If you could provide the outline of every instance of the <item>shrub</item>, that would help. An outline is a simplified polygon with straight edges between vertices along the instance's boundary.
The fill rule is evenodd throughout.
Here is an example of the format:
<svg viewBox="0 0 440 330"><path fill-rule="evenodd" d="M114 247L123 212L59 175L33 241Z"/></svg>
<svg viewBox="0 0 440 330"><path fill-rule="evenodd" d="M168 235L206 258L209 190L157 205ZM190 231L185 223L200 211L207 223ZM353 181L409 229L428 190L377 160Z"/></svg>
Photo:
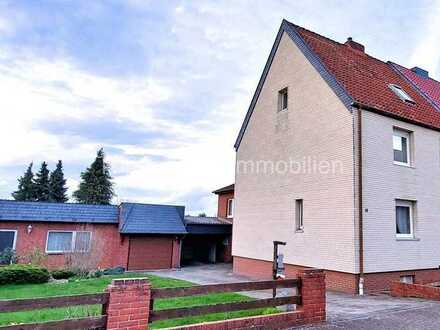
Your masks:
<svg viewBox="0 0 440 330"><path fill-rule="evenodd" d="M121 266L117 266L117 267L105 269L103 272L103 275L116 275L123 274L125 272L125 268Z"/></svg>
<svg viewBox="0 0 440 330"><path fill-rule="evenodd" d="M76 275L76 274L73 270L65 269L58 269L60 270L55 270L51 272L51 276L55 279L67 279L72 277Z"/></svg>
<svg viewBox="0 0 440 330"><path fill-rule="evenodd" d="M39 283L47 283L50 277L48 270L44 268L38 266L28 265L21 265L17 264L3 267L0 268L0 285L5 284L16 284Z"/></svg>
<svg viewBox="0 0 440 330"><path fill-rule="evenodd" d="M47 254L42 251L42 250L38 248L34 248L31 252L20 257L20 260L25 263L37 266L42 266L46 263L47 259Z"/></svg>
<svg viewBox="0 0 440 330"><path fill-rule="evenodd" d="M0 265L6 265L13 264L17 263L17 258L15 250L12 249L8 247L9 248L6 248L2 251L0 251Z"/></svg>

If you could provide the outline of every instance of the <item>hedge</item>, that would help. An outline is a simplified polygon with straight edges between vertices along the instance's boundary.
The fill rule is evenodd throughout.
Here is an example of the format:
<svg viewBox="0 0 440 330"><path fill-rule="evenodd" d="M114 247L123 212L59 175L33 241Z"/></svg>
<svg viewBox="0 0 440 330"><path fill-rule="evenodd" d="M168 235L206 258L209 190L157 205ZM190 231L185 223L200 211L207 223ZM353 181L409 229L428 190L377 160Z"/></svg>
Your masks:
<svg viewBox="0 0 440 330"><path fill-rule="evenodd" d="M60 279L67 279L72 277L76 275L76 274L73 270L65 269L58 269L60 270L55 270L51 272L51 276L55 279L59 280Z"/></svg>
<svg viewBox="0 0 440 330"><path fill-rule="evenodd" d="M50 277L49 271L45 268L37 266L31 265L9 265L11 266L0 267L0 285L5 284L17 284L40 283L47 283Z"/></svg>

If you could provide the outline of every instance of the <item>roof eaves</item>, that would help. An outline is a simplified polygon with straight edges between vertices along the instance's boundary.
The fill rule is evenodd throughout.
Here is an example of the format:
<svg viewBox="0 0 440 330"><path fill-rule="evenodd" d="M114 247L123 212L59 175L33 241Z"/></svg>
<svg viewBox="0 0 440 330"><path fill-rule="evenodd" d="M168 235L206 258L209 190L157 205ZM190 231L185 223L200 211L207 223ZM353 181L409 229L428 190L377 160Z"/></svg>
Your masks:
<svg viewBox="0 0 440 330"><path fill-rule="evenodd" d="M370 111L384 116L405 122L422 127L434 130L435 131L439 131L440 133L440 128L416 120L412 120L404 117L399 116L398 114L394 114L388 111L374 107L358 102L353 102L352 105L355 108L362 110Z"/></svg>
<svg viewBox="0 0 440 330"><path fill-rule="evenodd" d="M240 144L246 129L267 76L283 34L285 32L297 46L335 93L351 113L352 109L353 99L345 89L327 69L320 59L306 43L296 30L295 25L283 19L272 48L257 86L256 90L252 99L234 146L235 150L238 150Z"/></svg>
<svg viewBox="0 0 440 330"><path fill-rule="evenodd" d="M440 108L434 100L426 93L414 82L410 79L404 74L402 73L397 64L394 63L388 60L387 64L403 79L408 83L423 97L424 97L426 101L432 105L436 110L440 112Z"/></svg>

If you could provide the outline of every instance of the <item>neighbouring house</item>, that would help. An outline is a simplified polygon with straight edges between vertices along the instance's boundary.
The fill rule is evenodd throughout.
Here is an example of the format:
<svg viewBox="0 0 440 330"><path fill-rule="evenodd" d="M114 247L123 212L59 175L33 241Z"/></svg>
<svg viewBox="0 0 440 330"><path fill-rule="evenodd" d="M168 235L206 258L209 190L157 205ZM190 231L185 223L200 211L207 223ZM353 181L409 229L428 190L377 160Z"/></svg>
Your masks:
<svg viewBox="0 0 440 330"><path fill-rule="evenodd" d="M28 262L39 255L45 255L45 264L51 268L60 268L79 264L91 268L97 267L104 268L122 266L129 270L141 270L179 268L182 264L232 262L231 252L232 238L232 203L225 201L231 209L230 213L219 203L218 217L185 216L185 208L181 206L129 203L122 203L118 206L114 205L90 205L71 203L20 202L9 200L0 200L0 252L7 248L14 249L21 258L20 262ZM233 197L233 186L231 192L230 188L219 193Z"/></svg>
<svg viewBox="0 0 440 330"><path fill-rule="evenodd" d="M67 203L22 202L6 200L0 200L0 250L9 247L15 249L17 254L22 257L21 262L26 262L37 250L47 255L46 265L51 268L59 268L64 267L70 263L81 264L87 263L91 268L96 267L106 268L110 267L121 266L129 270L138 270L172 268L180 267L180 253L182 237L187 233L184 222L184 206L177 206L127 203L123 203L119 206L109 205L90 205Z"/></svg>
<svg viewBox="0 0 440 330"><path fill-rule="evenodd" d="M214 191L212 192L218 196L218 209L217 216L220 218L233 220L234 204L234 184L232 184L221 188Z"/></svg>
<svg viewBox="0 0 440 330"><path fill-rule="evenodd" d="M440 281L440 202L440 134L439 83L427 77L427 72L418 68L410 70L389 62L382 61L367 54L363 45L350 38L343 44L283 20L235 144L237 154L232 255L235 272L256 277L271 277L274 240L287 242L282 249L287 276L291 276L308 267L324 268L328 288L353 293L361 293L389 289L393 280L422 283Z"/></svg>
<svg viewBox="0 0 440 330"><path fill-rule="evenodd" d="M234 186L233 184L214 191L213 193L218 195L218 200L217 217L195 216L185 216L186 229L188 233L185 237L182 244L182 265L198 263L210 263L223 262L228 263L232 262L232 232L233 210Z"/></svg>

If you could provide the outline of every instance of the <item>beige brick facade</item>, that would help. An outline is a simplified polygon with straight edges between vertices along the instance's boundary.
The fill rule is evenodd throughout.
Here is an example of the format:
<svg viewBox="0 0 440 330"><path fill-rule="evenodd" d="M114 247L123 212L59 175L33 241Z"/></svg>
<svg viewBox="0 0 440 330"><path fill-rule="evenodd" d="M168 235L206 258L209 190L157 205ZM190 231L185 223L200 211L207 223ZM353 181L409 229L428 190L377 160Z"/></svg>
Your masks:
<svg viewBox="0 0 440 330"><path fill-rule="evenodd" d="M439 268L440 262L440 133L435 131L369 112L364 112L362 116L363 120L362 129L363 151L363 187L365 272L379 272L405 270ZM411 200L416 201L415 223L415 240L396 240L395 205L395 199ZM411 167L395 165L393 159L393 126L412 132L412 154L413 162Z"/></svg>
<svg viewBox="0 0 440 330"><path fill-rule="evenodd" d="M284 33L248 126L237 152L237 166L235 192L236 199L233 235L233 256L272 261L273 240L287 241L284 251L286 263L352 273L358 272L356 253L357 228L355 224L354 173L354 154L353 115L343 104L288 36ZM336 173L320 173L309 164L303 172L273 173L244 173L243 162L274 161L288 161L292 159L298 161L309 159L316 162L329 161L339 166ZM295 232L295 199L303 199L304 209L304 232ZM278 99L278 90L288 87L288 110L277 113Z"/></svg>

